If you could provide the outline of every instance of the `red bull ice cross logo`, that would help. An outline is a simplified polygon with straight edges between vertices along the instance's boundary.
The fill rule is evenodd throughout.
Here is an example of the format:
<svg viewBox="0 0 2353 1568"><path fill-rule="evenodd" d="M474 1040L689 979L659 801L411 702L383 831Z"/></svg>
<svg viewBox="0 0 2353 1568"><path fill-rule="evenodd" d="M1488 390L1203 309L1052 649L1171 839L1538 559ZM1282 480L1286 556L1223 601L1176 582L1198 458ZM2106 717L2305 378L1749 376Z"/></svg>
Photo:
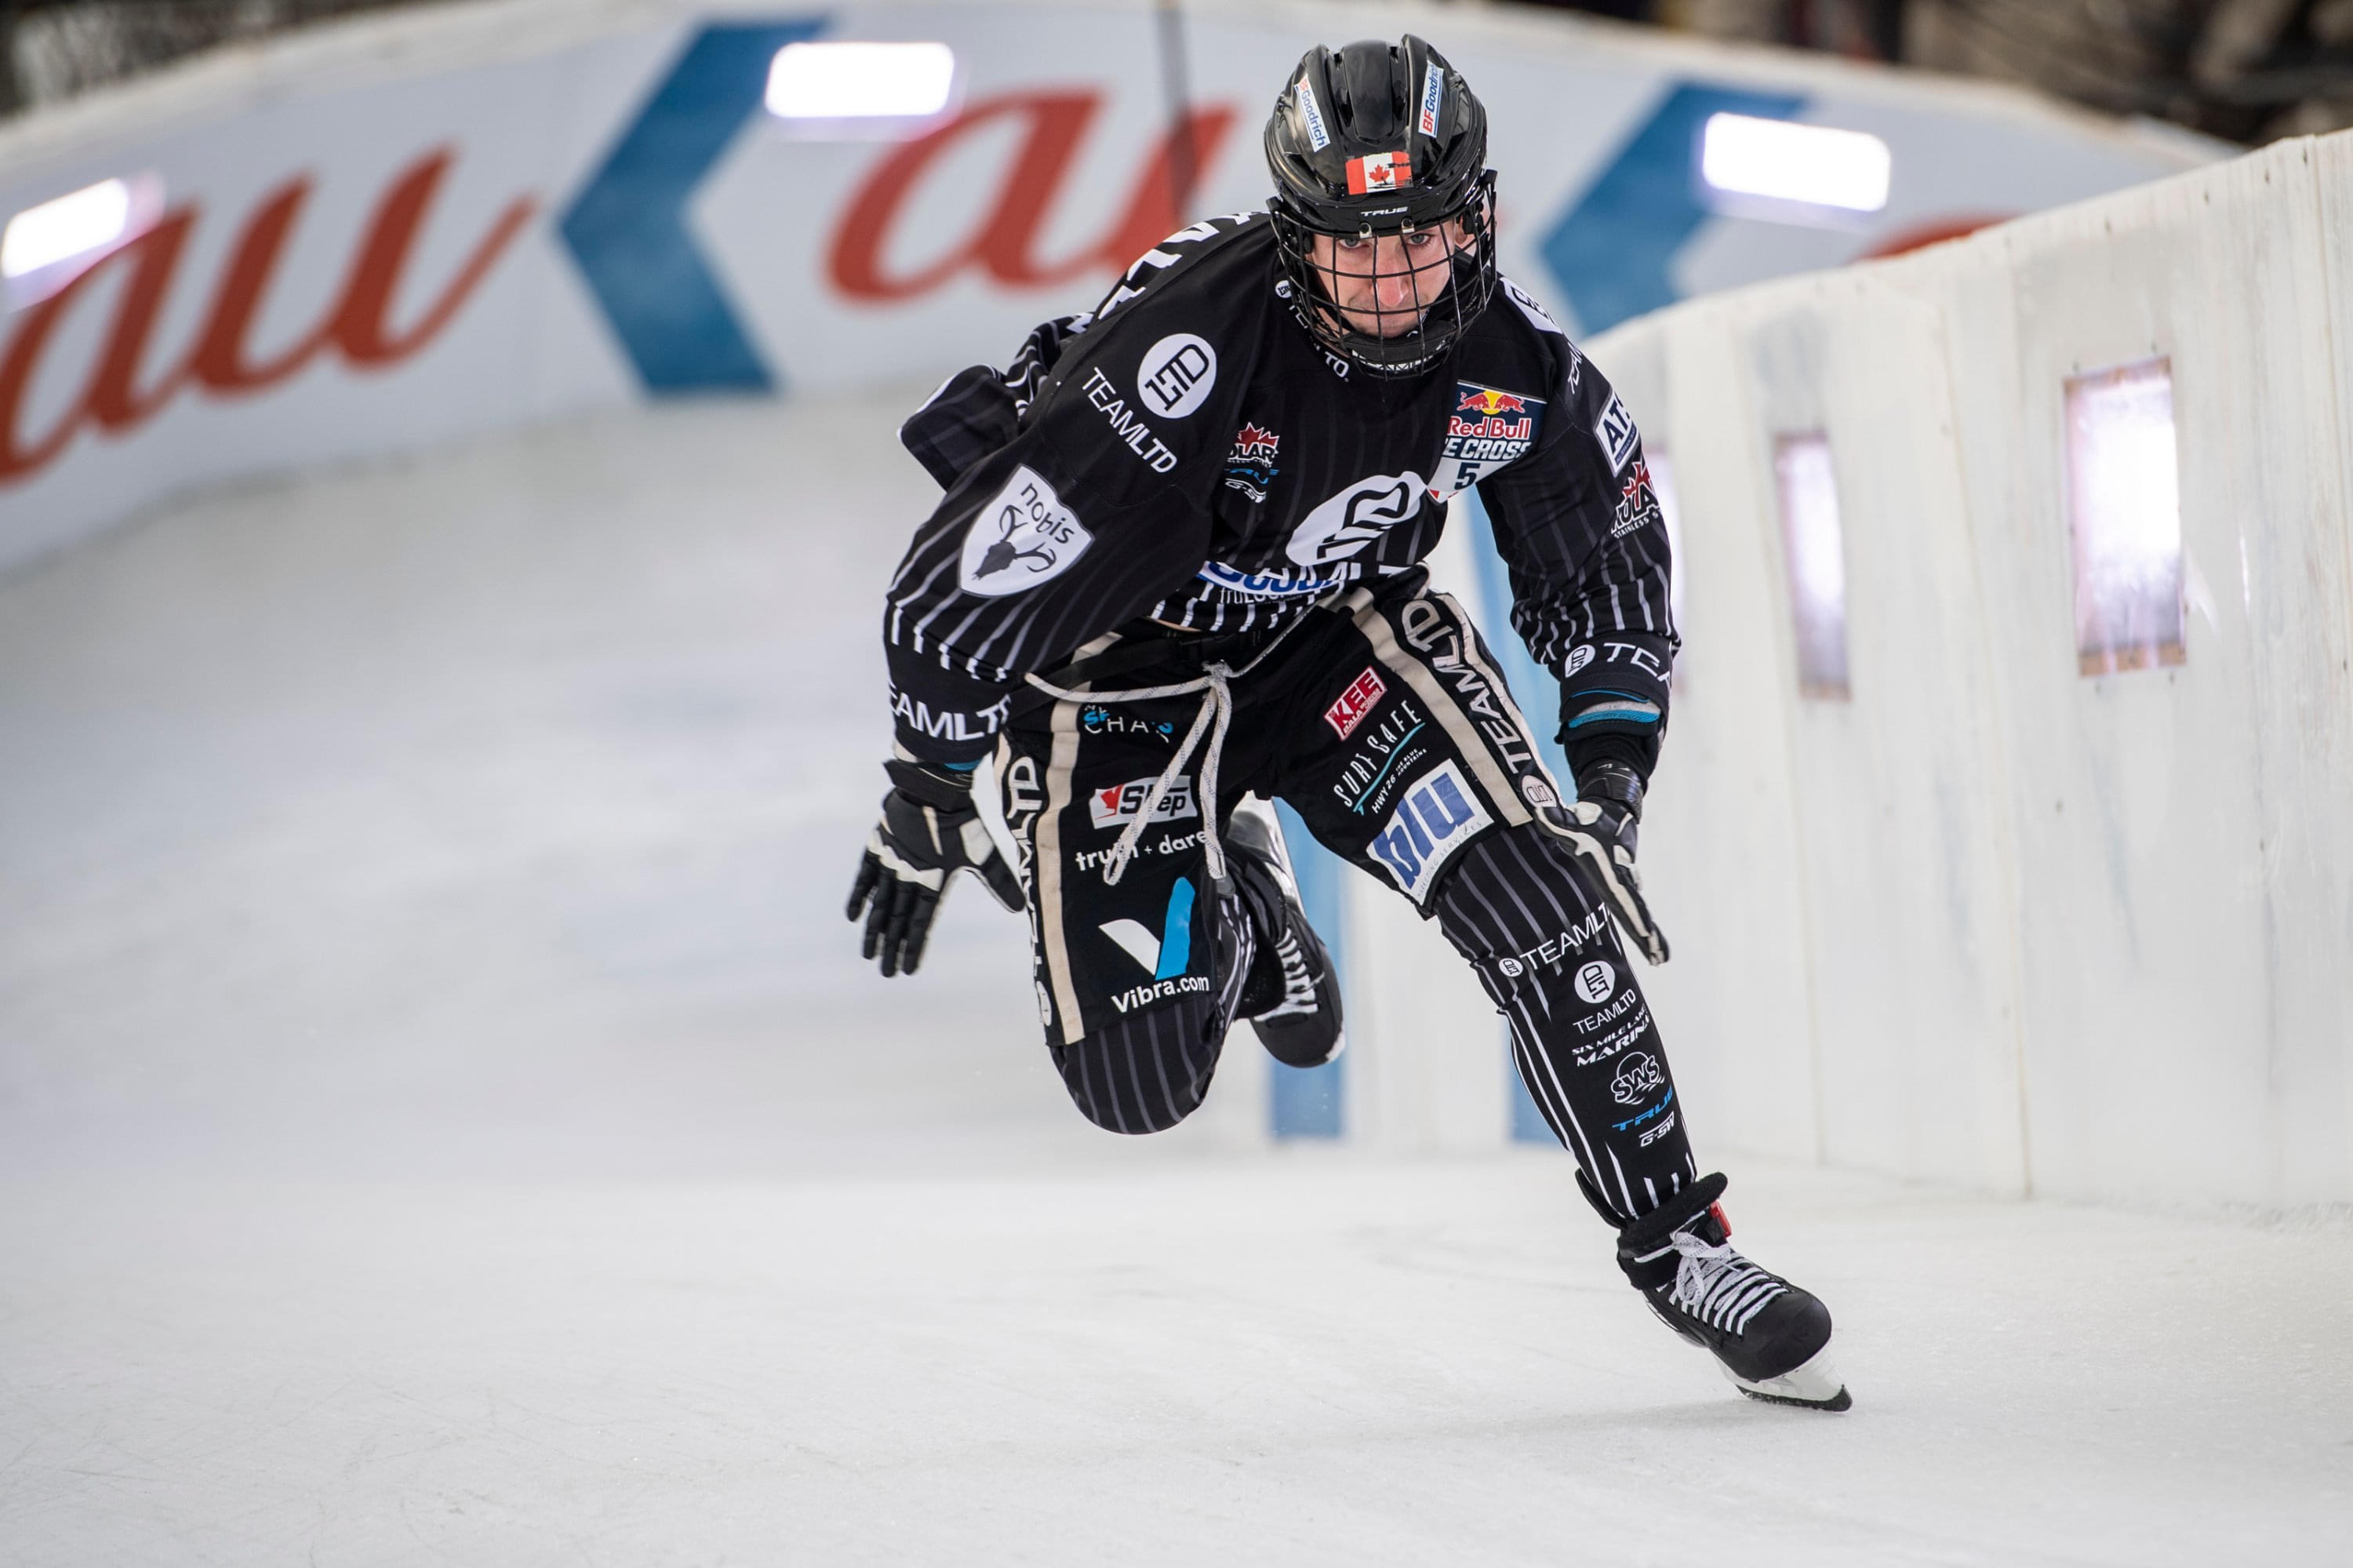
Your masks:
<svg viewBox="0 0 2353 1568"><path fill-rule="evenodd" d="M1434 490L1443 497L1469 488L1486 476L1526 453L1534 446L1544 400L1470 383L1458 383L1458 406L1451 418Z"/></svg>

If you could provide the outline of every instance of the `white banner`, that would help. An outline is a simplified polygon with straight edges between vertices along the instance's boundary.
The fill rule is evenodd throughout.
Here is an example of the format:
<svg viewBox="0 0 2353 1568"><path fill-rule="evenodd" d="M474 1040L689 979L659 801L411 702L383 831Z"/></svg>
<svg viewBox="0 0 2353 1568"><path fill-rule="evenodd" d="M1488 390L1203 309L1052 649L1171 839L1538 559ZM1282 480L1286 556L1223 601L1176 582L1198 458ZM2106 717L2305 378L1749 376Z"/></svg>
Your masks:
<svg viewBox="0 0 2353 1568"><path fill-rule="evenodd" d="M417 448L565 412L664 395L798 392L934 378L973 359L1001 359L1037 319L1087 307L1118 270L1179 222L1172 189L1193 169L1191 215L1255 207L1265 190L1259 132L1289 67L1314 41L1341 43L1367 26L1354 7L1197 8L1188 13L1189 116L1176 132L1150 7L887 4L742 12L671 5L585 8L533 0L373 17L234 54L25 122L0 140L0 209L14 214L108 179L161 196L152 214L82 260L18 281L0 355L0 568L69 541L187 486ZM1602 327L1689 292L1822 265L2174 171L2203 154L2000 93L1799 58L1708 50L1550 16L1398 6L1379 13L1382 28L1419 30L1450 56L1490 106L1506 270L1577 330ZM1834 125L1879 136L1894 170L1886 207L1845 223L1729 211L1703 198L1694 163L1698 127L1719 111ZM771 58L786 42L814 39L942 40L955 52L960 101L913 141L828 140L793 134L761 102Z"/></svg>

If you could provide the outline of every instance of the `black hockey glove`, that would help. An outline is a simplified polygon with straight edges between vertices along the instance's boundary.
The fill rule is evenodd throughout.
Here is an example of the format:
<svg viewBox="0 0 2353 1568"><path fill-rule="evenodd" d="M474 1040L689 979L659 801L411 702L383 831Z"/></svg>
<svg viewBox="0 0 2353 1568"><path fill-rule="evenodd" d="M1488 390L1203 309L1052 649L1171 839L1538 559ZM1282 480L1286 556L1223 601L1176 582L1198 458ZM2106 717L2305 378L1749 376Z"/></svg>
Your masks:
<svg viewBox="0 0 2353 1568"><path fill-rule="evenodd" d="M1644 902L1635 862L1643 781L1638 770L1619 760L1596 760L1587 766L1579 781L1579 800L1567 808L1568 834L1578 865L1627 938L1652 965L1667 962L1670 948Z"/></svg>
<svg viewBox="0 0 2353 1568"><path fill-rule="evenodd" d="M880 819L871 836L845 911L849 921L866 918L862 957L879 960L882 975L913 974L919 966L932 921L951 874L972 869L1008 910L1022 910L1026 900L1018 879L988 836L972 800L969 777L930 765L895 758L884 763L894 787L883 799Z"/></svg>

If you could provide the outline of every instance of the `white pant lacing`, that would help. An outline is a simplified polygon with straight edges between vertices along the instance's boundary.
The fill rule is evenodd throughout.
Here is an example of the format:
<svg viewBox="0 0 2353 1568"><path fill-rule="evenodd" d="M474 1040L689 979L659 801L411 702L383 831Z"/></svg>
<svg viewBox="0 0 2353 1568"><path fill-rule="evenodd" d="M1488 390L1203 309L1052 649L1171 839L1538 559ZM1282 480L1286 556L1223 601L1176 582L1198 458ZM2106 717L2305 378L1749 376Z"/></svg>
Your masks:
<svg viewBox="0 0 2353 1568"><path fill-rule="evenodd" d="M1065 689L1032 673L1024 677L1030 685L1060 700L1100 705L1135 704L1201 693L1202 700L1193 724L1112 851L1103 873L1105 885L1116 885L1135 853L1142 835L1207 734L1198 793L1203 825L1202 841L1209 877L1220 895L1231 891L1218 827L1218 775L1233 711L1230 684L1261 664L1302 621L1293 621L1239 671L1221 662L1211 662L1200 677L1157 686L1104 691Z"/></svg>

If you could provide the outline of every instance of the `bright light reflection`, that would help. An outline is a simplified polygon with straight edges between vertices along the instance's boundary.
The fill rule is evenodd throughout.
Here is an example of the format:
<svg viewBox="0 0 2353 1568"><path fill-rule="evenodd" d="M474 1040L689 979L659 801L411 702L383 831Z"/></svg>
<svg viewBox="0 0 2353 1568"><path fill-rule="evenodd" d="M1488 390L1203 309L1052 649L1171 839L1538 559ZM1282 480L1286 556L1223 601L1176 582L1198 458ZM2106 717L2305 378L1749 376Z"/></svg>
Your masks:
<svg viewBox="0 0 2353 1568"><path fill-rule="evenodd" d="M1842 536L1838 496L1830 445L1824 434L1814 432L1776 438L1775 466L1796 634L1801 692L1812 697L1849 697Z"/></svg>
<svg viewBox="0 0 2353 1568"><path fill-rule="evenodd" d="M781 48L772 61L764 100L770 113L789 120L835 120L873 118L919 119L937 114L948 106L954 86L955 57L949 46L936 42L869 42L828 41L793 43Z"/></svg>
<svg viewBox="0 0 2353 1568"><path fill-rule="evenodd" d="M111 244L122 237L131 221L132 199L130 183L119 178L106 180L21 211L9 219L0 241L0 275L13 280Z"/></svg>
<svg viewBox="0 0 2353 1568"><path fill-rule="evenodd" d="M2168 359L2162 357L2067 380L2065 393L2068 451L2068 500L2073 546L2079 670L2084 674L2184 662L2183 569L2176 441Z"/></svg>
<svg viewBox="0 0 2353 1568"><path fill-rule="evenodd" d="M1718 191L1859 212L1876 212L1887 205L1893 160L1886 143L1870 133L1728 113L1716 113L1708 119L1703 131L1702 175Z"/></svg>

